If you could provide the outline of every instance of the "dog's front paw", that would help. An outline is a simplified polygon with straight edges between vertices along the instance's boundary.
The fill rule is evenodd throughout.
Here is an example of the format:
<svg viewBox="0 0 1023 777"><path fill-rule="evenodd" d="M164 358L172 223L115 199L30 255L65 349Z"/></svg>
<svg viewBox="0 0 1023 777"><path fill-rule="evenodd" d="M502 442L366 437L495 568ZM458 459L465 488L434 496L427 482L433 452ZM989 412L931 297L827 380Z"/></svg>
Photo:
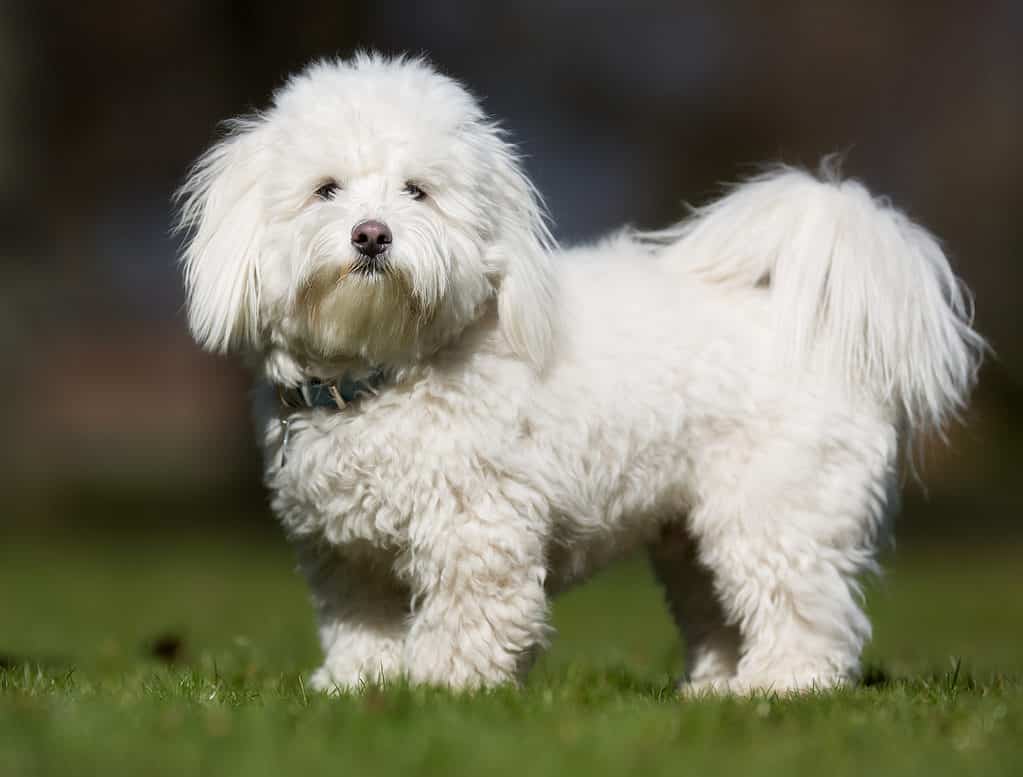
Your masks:
<svg viewBox="0 0 1023 777"><path fill-rule="evenodd" d="M396 677L397 673L395 669L381 665L374 667L358 666L360 667L335 665L328 661L310 676L309 685L315 691L336 695L358 693L371 686L379 685Z"/></svg>
<svg viewBox="0 0 1023 777"><path fill-rule="evenodd" d="M412 684L447 688L453 691L473 691L516 683L523 657L501 649L500 644L479 642L474 650L467 650L460 640L442 635L432 634L411 642L406 651L404 661L409 680Z"/></svg>
<svg viewBox="0 0 1023 777"><path fill-rule="evenodd" d="M809 667L787 670L781 669L759 672L740 672L735 675L711 675L682 680L678 686L678 693L685 698L695 698L730 695L735 696L755 696L759 694L773 694L786 695L830 691L853 683L856 679L832 670L815 670Z"/></svg>
<svg viewBox="0 0 1023 777"><path fill-rule="evenodd" d="M852 684L856 680L845 675L829 671L801 670L803 671L777 671L765 673L749 674L740 673L732 682L732 692L741 695L752 695L770 693L782 695L810 694L831 691Z"/></svg>
<svg viewBox="0 0 1023 777"><path fill-rule="evenodd" d="M408 675L411 684L445 688L452 691L473 691L516 683L515 675L492 667L482 667L462 661L452 661L442 665L428 662L410 665Z"/></svg>
<svg viewBox="0 0 1023 777"><path fill-rule="evenodd" d="M726 678L706 678L693 682L684 682L679 689L685 697L694 697L720 695L753 696L765 694L792 695L796 694L825 692L849 685L855 680L850 677L833 671L816 671L804 668L800 670L776 670L765 672L741 672L734 676Z"/></svg>
<svg viewBox="0 0 1023 777"><path fill-rule="evenodd" d="M317 670L309 677L309 687L318 692L339 695L343 694L358 693L369 684L369 679L358 673L351 673L344 675L339 675L332 672L324 665Z"/></svg>
<svg viewBox="0 0 1023 777"><path fill-rule="evenodd" d="M722 675L718 676L706 676L698 678L684 678L678 683L677 690L682 697L689 699L731 694L735 692L732 688L731 683L733 679L731 676Z"/></svg>

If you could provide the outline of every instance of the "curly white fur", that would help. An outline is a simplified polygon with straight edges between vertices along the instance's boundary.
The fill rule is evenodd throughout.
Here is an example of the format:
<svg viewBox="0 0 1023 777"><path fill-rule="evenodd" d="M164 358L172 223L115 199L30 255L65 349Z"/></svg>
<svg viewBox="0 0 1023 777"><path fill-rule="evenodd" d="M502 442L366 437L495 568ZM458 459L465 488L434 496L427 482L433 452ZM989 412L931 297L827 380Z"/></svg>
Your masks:
<svg viewBox="0 0 1023 777"><path fill-rule="evenodd" d="M465 90L421 61L367 56L315 64L287 83L266 112L242 121L198 163L183 191L183 227L191 232L184 258L190 323L198 342L214 350L241 349L256 366L266 387L384 368L391 379L380 395L340 411L282 409L265 390L258 404L273 507L296 546L318 608L325 659L315 686L349 688L398 676L459 688L514 682L548 638L548 597L615 558L646 545L690 651L688 688L789 690L832 686L855 679L870 626L860 606L857 579L870 569L894 506L900 451L912 433L938 428L967 400L984 344L971 329L965 296L933 238L858 184L781 168L743 185L672 229L650 235L624 232L592 246L556 252L538 199L512 149ZM356 273L351 227L370 217L390 225L394 240L379 273ZM284 416L292 428L285 465L280 454ZM331 199L313 195L326 180L341 187ZM409 181L427 193L423 200L410 196Z"/></svg>

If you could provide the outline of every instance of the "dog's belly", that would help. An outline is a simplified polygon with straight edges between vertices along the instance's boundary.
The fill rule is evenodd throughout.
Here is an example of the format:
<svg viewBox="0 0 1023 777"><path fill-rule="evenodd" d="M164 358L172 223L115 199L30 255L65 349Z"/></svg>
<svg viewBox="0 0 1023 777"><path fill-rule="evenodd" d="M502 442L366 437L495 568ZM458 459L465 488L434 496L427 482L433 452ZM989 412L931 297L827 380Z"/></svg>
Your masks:
<svg viewBox="0 0 1023 777"><path fill-rule="evenodd" d="M552 540L548 558L549 567L546 588L552 594L557 594L587 579L610 564L636 552L657 538L663 529L663 525L673 519L650 516L645 518L635 517L622 522L603 531L561 536L557 532ZM682 521L684 514L679 512L673 520Z"/></svg>
<svg viewBox="0 0 1023 777"><path fill-rule="evenodd" d="M554 593L584 580L608 564L638 551L656 539L666 524L683 522L692 504L692 465L684 453L685 425L676 419L676 424L662 424L659 434L648 433L642 448L622 457L621 451L597 444L591 436L588 444L564 451L557 457L564 463L574 460L564 468L558 485L547 492L550 503L547 589ZM604 431L613 439L626 436L627 430L614 424ZM627 414L621 414L617 422L629 425Z"/></svg>

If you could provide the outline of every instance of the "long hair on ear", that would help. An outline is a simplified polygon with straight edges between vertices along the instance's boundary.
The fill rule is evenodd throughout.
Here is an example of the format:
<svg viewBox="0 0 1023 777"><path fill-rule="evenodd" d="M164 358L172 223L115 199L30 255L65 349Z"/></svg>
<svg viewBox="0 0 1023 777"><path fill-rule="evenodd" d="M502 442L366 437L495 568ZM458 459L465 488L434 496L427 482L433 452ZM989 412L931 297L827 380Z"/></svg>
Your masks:
<svg viewBox="0 0 1023 777"><path fill-rule="evenodd" d="M223 352L253 343L259 330L259 252L264 226L261 200L257 185L265 166L266 150L260 133L264 123L258 118L234 120L227 125L227 134L198 160L174 198L181 209L176 229L187 236L182 258L186 291L189 326L196 341L209 351Z"/></svg>
<svg viewBox="0 0 1023 777"><path fill-rule="evenodd" d="M494 177L491 184L494 190L486 192L496 218L496 260L500 268L497 282L498 314L500 330L514 352L540 370L546 365L555 343L555 307L557 295L557 283L551 256L557 245L547 225L546 212L539 194L522 170L514 147L504 141L498 128L490 125L486 143L488 160Z"/></svg>

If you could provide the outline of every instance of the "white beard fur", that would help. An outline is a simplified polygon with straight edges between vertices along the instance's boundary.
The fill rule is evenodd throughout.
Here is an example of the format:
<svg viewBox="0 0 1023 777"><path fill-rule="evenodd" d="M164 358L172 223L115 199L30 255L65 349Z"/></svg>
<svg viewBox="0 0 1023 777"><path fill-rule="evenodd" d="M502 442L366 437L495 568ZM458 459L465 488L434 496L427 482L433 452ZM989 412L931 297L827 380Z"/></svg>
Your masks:
<svg viewBox="0 0 1023 777"><path fill-rule="evenodd" d="M541 256L525 273L516 264L527 239L500 225L491 236L508 265L487 264L494 292L479 296L483 274L451 281L465 292L457 307L442 308L443 327L420 353L396 346L392 385L339 413L319 408L283 411L268 385L257 402L273 509L298 549L301 568L312 588L325 658L313 681L321 690L348 689L396 678L457 688L487 687L518 681L550 636L548 598L617 558L646 547L689 650L685 691L749 692L824 689L855 681L870 626L861 606L858 580L873 570L895 508L901 456L915 435L941 429L963 406L975 379L984 341L970 329L968 300L933 237L856 183L780 167L740 187L670 230L653 234L621 233L595 245L558 252L530 221ZM209 225L217 168L210 161L188 188L185 224L198 234L185 254L193 329L201 343L216 349L241 346L273 382L295 382L309 372L292 346L286 292L272 299L276 264L209 269L223 219ZM378 72L425 67L424 63L371 58L319 67ZM536 208L528 181L509 208ZM282 467L282 417L290 419L287 456ZM232 231L236 238L259 232L254 224Z"/></svg>

